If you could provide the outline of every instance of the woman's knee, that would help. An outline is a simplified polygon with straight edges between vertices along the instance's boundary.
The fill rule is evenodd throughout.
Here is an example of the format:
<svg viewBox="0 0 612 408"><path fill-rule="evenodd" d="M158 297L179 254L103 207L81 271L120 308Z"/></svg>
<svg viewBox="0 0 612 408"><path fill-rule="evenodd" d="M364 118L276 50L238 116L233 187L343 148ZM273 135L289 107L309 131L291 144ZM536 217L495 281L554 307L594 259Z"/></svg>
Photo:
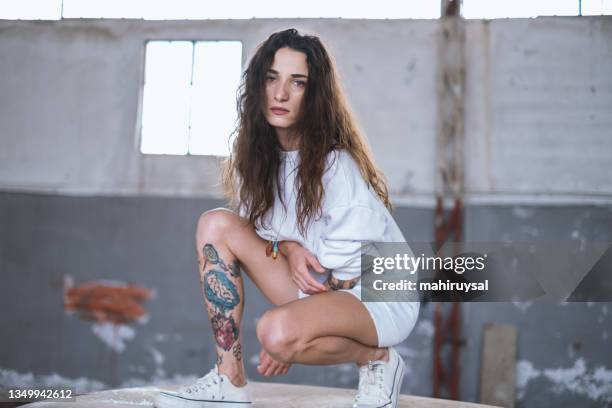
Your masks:
<svg viewBox="0 0 612 408"><path fill-rule="evenodd" d="M263 348L274 358L284 362L290 362L293 356L299 347L299 340L295 333L297 332L294 321L286 310L280 309L273 309L264 313L259 320L257 324L256 331L257 337Z"/></svg>
<svg viewBox="0 0 612 408"><path fill-rule="evenodd" d="M228 228L232 225L234 214L232 211L224 208L216 208L202 213L197 222L196 233L196 241L200 249L201 245L207 241L217 241L222 239Z"/></svg>

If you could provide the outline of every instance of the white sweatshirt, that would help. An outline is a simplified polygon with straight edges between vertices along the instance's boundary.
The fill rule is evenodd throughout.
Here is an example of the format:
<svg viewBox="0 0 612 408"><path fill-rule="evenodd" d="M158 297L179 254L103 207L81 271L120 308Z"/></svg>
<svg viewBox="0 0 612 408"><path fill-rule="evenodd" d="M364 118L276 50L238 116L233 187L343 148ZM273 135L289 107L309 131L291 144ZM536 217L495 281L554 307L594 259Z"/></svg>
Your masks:
<svg viewBox="0 0 612 408"><path fill-rule="evenodd" d="M356 163L350 154L343 150L333 150L327 157L326 171L323 176L324 196L322 206L322 216L318 219L314 218L308 227L306 237L300 234L297 226L296 213L297 186L293 188L299 162L299 151L282 151L281 178L281 189L287 209L287 214L277 195L274 206L264 216L271 229L256 229L257 235L267 240L285 240L296 241L315 255L322 266L330 270L337 279L348 280L361 275L361 243L376 241L387 242L405 242L405 238L386 207L362 176Z"/></svg>

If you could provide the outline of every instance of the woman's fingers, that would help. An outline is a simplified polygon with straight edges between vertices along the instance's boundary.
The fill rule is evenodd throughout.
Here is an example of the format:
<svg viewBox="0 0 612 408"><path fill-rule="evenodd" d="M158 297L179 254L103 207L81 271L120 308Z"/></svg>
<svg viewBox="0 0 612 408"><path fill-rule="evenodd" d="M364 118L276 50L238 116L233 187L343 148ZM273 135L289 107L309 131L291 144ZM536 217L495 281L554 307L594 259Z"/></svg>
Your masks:
<svg viewBox="0 0 612 408"><path fill-rule="evenodd" d="M309 272L307 262L303 262L305 263L298 268L298 273L302 276L304 281L307 283L311 290L317 293L326 290L325 286L319 283Z"/></svg>
<svg viewBox="0 0 612 408"><path fill-rule="evenodd" d="M271 361L270 360L266 353L263 353L263 349L261 353L260 351L260 363L258 367L257 368L258 372L263 375L268 369Z"/></svg>
<svg viewBox="0 0 612 408"><path fill-rule="evenodd" d="M264 376L271 376L271 375L275 368L274 365L274 363L271 363L269 367L266 370L264 374Z"/></svg>
<svg viewBox="0 0 612 408"><path fill-rule="evenodd" d="M273 362L271 365L270 369L269 376L276 376L284 374L288 371L289 365L288 365L284 363L277 362Z"/></svg>
<svg viewBox="0 0 612 408"><path fill-rule="evenodd" d="M308 289L306 284L304 283L302 279L299 275L295 275L293 278L293 280L300 289L303 292L309 294L310 290Z"/></svg>
<svg viewBox="0 0 612 408"><path fill-rule="evenodd" d="M305 293L311 294L315 294L325 290L323 286L323 290L319 287L323 285L321 285L309 275L302 275L301 277L301 281L303 285L306 290L302 289Z"/></svg>
<svg viewBox="0 0 612 408"><path fill-rule="evenodd" d="M260 358L260 364L257 368L259 373L265 376L273 376L286 374L291 364L283 363L275 360L268 354L262 349L259 354Z"/></svg>
<svg viewBox="0 0 612 408"><path fill-rule="evenodd" d="M310 295L320 292L317 288L308 281L302 270L298 269L298 270L294 275L294 281L303 292ZM309 279L311 277L308 275Z"/></svg>
<svg viewBox="0 0 612 408"><path fill-rule="evenodd" d="M307 259L308 259L309 262L317 272L322 273L326 271L326 268L325 268L321 265L316 257L312 254L310 254Z"/></svg>
<svg viewBox="0 0 612 408"><path fill-rule="evenodd" d="M284 365L280 364L276 367L276 368L272 375L275 376L281 375L284 369L285 369Z"/></svg>
<svg viewBox="0 0 612 408"><path fill-rule="evenodd" d="M326 287L315 279L306 271L304 274L304 278L311 288L313 290L316 292L326 291Z"/></svg>

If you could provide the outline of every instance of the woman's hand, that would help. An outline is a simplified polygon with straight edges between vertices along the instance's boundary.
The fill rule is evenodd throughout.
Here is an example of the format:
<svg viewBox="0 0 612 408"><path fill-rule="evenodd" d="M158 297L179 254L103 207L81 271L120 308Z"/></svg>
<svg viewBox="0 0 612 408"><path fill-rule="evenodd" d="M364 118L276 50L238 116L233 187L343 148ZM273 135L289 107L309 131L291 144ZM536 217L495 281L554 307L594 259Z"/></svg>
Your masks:
<svg viewBox="0 0 612 408"><path fill-rule="evenodd" d="M318 261L315 255L297 243L292 241L283 241L284 247L283 254L287 257L290 267L291 274L293 280L304 293L311 295L322 292L327 291L328 288L313 278L309 272L308 267L310 264L316 272L323 273L327 271Z"/></svg>
<svg viewBox="0 0 612 408"><path fill-rule="evenodd" d="M263 348L259 354L260 363L257 367L257 371L261 374L265 376L272 376L283 375L287 373L289 368L290 368L291 364L283 363L273 359Z"/></svg>

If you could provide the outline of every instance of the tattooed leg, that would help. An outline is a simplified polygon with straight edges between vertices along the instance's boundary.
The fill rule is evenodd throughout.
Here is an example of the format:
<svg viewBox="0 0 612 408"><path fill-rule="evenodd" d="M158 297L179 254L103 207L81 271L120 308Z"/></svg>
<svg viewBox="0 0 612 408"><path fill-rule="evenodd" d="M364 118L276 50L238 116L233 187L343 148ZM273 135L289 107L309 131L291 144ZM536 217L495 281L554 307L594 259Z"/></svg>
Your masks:
<svg viewBox="0 0 612 408"><path fill-rule="evenodd" d="M342 280L335 278L331 273L323 285L333 290L346 289L351 289L356 286L360 278L360 277L355 278L350 280Z"/></svg>
<svg viewBox="0 0 612 408"><path fill-rule="evenodd" d="M217 362L220 372L227 375L236 386L246 383L240 343L240 325L242 318L244 302L243 282L240 272L240 264L236 259L230 260L231 255L223 245L214 245L210 243L206 243L198 254L202 289L216 343L217 357Z"/></svg>

